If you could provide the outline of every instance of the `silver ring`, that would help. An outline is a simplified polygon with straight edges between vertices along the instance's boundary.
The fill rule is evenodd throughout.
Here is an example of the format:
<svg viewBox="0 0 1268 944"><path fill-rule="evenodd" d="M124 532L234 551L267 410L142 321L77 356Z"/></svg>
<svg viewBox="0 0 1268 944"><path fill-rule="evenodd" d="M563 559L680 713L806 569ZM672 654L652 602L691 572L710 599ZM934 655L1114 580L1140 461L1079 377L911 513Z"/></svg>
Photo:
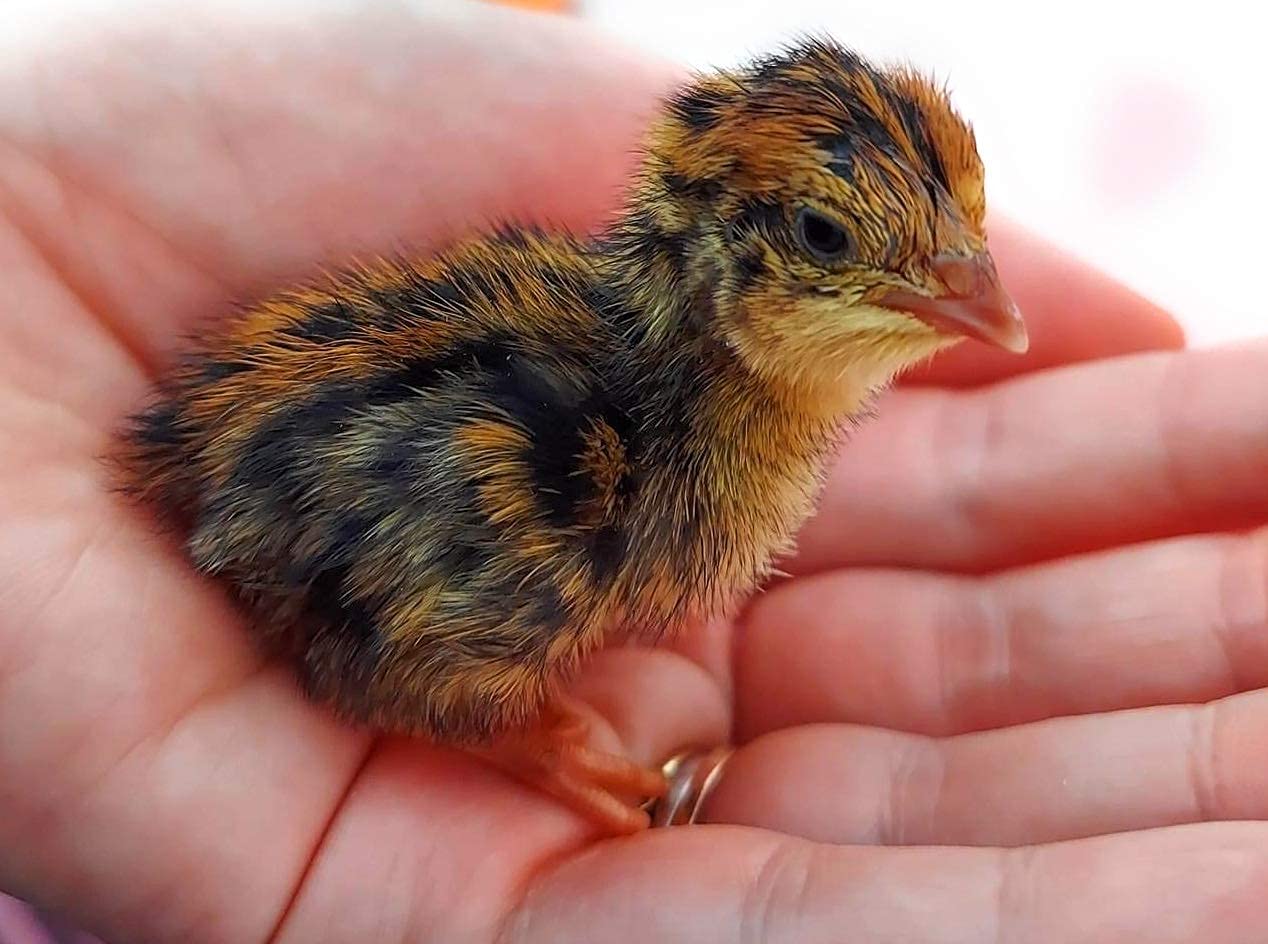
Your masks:
<svg viewBox="0 0 1268 944"><path fill-rule="evenodd" d="M668 785L666 793L655 802L649 811L653 828L696 823L706 799L720 781L723 768L733 752L731 747L718 747L708 750L688 750L675 755L661 766Z"/></svg>

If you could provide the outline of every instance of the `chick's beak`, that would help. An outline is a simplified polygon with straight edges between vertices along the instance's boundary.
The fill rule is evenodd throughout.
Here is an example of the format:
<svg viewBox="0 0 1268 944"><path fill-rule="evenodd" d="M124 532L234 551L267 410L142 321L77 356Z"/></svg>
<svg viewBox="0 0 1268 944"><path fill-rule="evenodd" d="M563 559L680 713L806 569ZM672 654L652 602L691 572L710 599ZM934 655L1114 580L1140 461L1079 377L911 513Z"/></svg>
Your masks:
<svg viewBox="0 0 1268 944"><path fill-rule="evenodd" d="M991 256L985 252L970 257L942 254L932 260L932 270L947 288L947 292L931 297L904 291L889 292L880 301L881 306L909 314L941 332L962 335L983 341L1017 354L1025 353L1029 344L1025 326L1015 304L1001 285Z"/></svg>

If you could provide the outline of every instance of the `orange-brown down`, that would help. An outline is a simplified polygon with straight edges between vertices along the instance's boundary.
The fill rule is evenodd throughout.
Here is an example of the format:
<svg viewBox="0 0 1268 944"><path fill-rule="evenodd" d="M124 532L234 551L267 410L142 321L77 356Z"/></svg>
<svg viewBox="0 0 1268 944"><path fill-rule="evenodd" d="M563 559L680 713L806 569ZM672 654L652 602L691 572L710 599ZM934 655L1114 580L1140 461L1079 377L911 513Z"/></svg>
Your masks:
<svg viewBox="0 0 1268 944"><path fill-rule="evenodd" d="M204 332L129 431L123 457L129 487L184 528L193 564L227 581L268 649L294 660L306 691L354 721L470 747L500 746L520 771L617 830L639 828L647 818L616 797L656 791L658 776L588 750L556 687L588 652L619 632L660 638L692 617L719 611L757 587L809 512L840 431L896 373L969 335L1021 350L1026 338L985 249L982 171L971 132L940 92L915 73L878 70L829 41L808 41L739 70L701 78L672 96L649 132L645 156L620 218L594 242L511 227L458 245L437 258L378 261L273 297Z"/></svg>

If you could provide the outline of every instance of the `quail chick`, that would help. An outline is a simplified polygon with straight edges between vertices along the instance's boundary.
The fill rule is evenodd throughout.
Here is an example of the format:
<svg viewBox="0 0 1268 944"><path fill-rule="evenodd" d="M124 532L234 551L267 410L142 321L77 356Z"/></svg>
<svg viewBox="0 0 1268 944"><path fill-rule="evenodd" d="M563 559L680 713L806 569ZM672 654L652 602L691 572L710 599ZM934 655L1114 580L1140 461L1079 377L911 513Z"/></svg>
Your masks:
<svg viewBox="0 0 1268 944"><path fill-rule="evenodd" d="M588 747L584 722L558 688L585 655L615 636L664 637L688 620L724 610L755 588L808 514L841 431L895 374L968 336L1020 352L1027 346L1023 325L997 278L984 235L983 173L971 131L936 87L910 70L880 70L830 40L807 40L739 70L699 78L671 97L655 120L621 216L594 241L511 226L458 244L438 257L377 261L277 295L205 330L129 429L121 458L129 488L183 528L193 565L226 581L265 648L294 661L305 691L351 721L485 751L614 831L634 831L648 822L634 801L664 788L659 774Z"/></svg>

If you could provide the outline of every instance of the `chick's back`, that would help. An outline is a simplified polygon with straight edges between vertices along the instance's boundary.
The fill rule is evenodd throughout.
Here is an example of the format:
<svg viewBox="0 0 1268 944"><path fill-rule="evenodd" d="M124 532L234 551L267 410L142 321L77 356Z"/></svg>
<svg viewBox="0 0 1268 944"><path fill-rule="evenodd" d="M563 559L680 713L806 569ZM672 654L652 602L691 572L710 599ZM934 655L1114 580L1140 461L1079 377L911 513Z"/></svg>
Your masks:
<svg viewBox="0 0 1268 944"><path fill-rule="evenodd" d="M583 247L569 239L508 232L422 263L381 262L263 302L202 338L133 427L125 462L130 484L188 528L188 551L199 569L225 578L252 611L257 634L271 647L298 659L307 690L356 720L460 743L479 742L532 718L547 696L552 678L596 643L610 618L603 548L613 541L629 493L629 417L594 356L613 347L593 302L597 276Z"/></svg>

